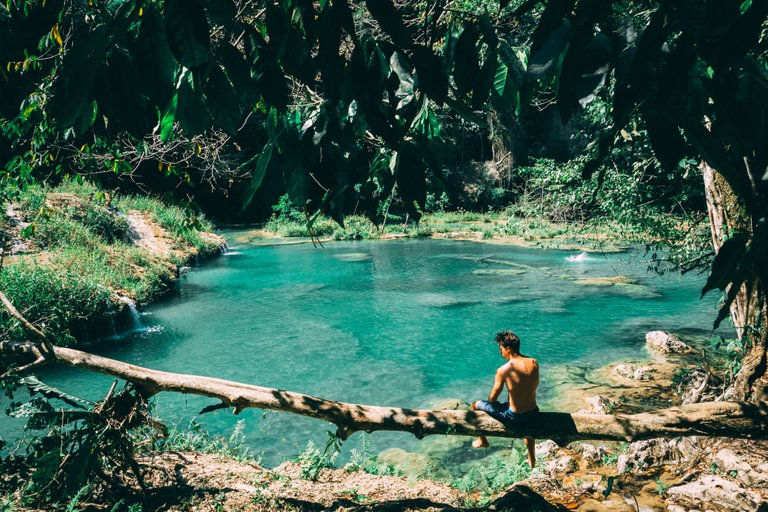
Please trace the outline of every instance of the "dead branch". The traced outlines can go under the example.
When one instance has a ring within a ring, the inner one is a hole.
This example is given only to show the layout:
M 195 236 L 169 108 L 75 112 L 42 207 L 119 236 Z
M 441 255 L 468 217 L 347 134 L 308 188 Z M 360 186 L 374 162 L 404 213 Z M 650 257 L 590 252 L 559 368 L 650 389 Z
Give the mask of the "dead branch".
M 449 410 L 422 410 L 344 403 L 292 392 L 246 384 L 211 377 L 165 372 L 146 368 L 73 349 L 53 346 L 55 362 L 104 374 L 131 382 L 152 394 L 163 392 L 176 392 L 210 397 L 234 409 L 235 415 L 246 408 L 258 408 L 289 412 L 327 421 L 336 425 L 338 436 L 344 439 L 357 431 L 373 432 L 379 430 L 412 432 L 418 439 L 431 434 L 454 435 L 480 435 L 515 438 L 528 437 L 553 439 L 562 444 L 577 440 L 612 440 L 631 441 L 659 437 L 702 436 L 768 439 L 768 403 L 712 402 L 694 404 L 631 415 L 601 415 L 542 412 L 534 422 L 506 427 L 481 412 Z M 0 341 L 0 352 L 22 353 L 39 358 L 39 348 L 32 343 Z

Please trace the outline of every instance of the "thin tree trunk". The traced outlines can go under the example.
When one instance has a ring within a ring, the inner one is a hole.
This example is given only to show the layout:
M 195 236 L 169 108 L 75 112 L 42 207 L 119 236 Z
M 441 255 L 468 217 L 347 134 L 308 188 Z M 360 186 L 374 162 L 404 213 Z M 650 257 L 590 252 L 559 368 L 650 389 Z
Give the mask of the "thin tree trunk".
M 251 407 L 283 411 L 308 416 L 335 424 L 339 438 L 345 439 L 358 430 L 370 432 L 379 430 L 411 432 L 419 438 L 430 434 L 510 437 L 514 438 L 529 437 L 555 440 L 561 444 L 577 440 L 611 440 L 632 441 L 649 438 L 687 436 L 712 436 L 768 439 L 768 403 L 709 402 L 631 415 L 602 415 L 543 412 L 533 421 L 506 427 L 482 412 L 447 410 L 419 410 L 344 403 L 287 391 L 256 386 L 209 377 L 171 373 L 145 368 L 73 349 L 53 346 L 55 362 L 104 374 L 131 382 L 145 390 L 147 395 L 168 391 L 207 396 L 220 401 L 220 405 L 212 405 L 209 409 L 232 407 L 236 413 Z M 40 356 L 39 347 L 33 343 L 0 342 L 0 354 L 13 354 L 36 358 Z

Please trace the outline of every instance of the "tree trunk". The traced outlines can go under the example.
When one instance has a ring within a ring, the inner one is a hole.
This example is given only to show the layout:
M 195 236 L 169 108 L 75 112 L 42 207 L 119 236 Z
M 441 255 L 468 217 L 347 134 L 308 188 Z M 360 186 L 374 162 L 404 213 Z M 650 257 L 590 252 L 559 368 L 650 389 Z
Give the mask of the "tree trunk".
M 765 284 L 756 276 L 749 282 L 742 284 L 731 307 L 731 317 L 739 339 L 743 342 L 744 352 L 742 366 L 725 396 L 732 400 L 747 400 L 762 401 L 768 397 L 768 375 L 766 371 L 766 349 L 768 345 L 768 337 L 766 319 L 768 315 L 768 305 Z M 737 232 L 745 232 L 753 234 L 752 223 L 743 204 L 723 177 L 709 165 L 703 162 L 701 166 L 703 173 L 706 199 L 714 249 L 717 254 L 725 240 Z
M 327 421 L 337 425 L 337 435 L 344 440 L 357 430 L 370 432 L 380 430 L 411 432 L 419 438 L 430 434 L 453 435 L 481 435 L 517 438 L 528 437 L 554 440 L 561 444 L 577 440 L 609 440 L 632 441 L 649 438 L 687 436 L 711 436 L 768 439 L 768 403 L 752 404 L 728 402 L 702 403 L 631 415 L 603 415 L 542 412 L 531 422 L 506 427 L 483 412 L 448 410 L 419 410 L 344 403 L 282 390 L 267 388 L 214 378 L 157 371 L 72 349 L 53 346 L 54 360 L 58 363 L 89 370 L 132 382 L 151 396 L 163 390 L 211 397 L 222 402 L 206 409 L 233 407 L 236 414 L 248 407 L 285 411 Z M 22 355 L 39 360 L 40 354 L 37 344 L 5 341 L 0 343 L 0 353 Z

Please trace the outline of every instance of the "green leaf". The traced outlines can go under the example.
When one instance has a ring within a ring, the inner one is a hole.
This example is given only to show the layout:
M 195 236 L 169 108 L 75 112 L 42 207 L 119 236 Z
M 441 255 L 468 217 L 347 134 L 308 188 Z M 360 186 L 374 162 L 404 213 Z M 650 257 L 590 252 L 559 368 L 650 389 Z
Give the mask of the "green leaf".
M 701 292 L 702 297 L 709 291 L 715 289 L 724 290 L 729 284 L 743 281 L 743 271 L 741 265 L 747 251 L 747 244 L 749 240 L 749 236 L 743 233 L 737 233 L 723 243 L 716 255 L 712 265 L 711 271 L 706 283 Z
M 105 23 L 84 34 L 74 37 L 71 49 L 65 53 L 55 86 L 51 109 L 56 124 L 61 128 L 66 128 L 78 124 L 77 132 L 82 133 L 90 124 L 92 113 L 92 95 L 96 77 L 101 70 L 110 40 L 110 27 Z
M 168 101 L 168 95 L 174 86 L 173 80 L 176 68 L 176 62 L 171 52 L 166 34 L 165 25 L 163 18 L 154 6 L 149 5 L 144 7 L 144 11 L 137 41 L 138 46 L 135 55 L 137 68 L 141 70 L 138 77 L 146 94 L 157 104 L 162 104 Z
M 215 125 L 219 127 L 226 133 L 231 136 L 235 135 L 240 125 L 241 115 L 238 96 L 232 85 L 218 65 L 215 65 L 211 70 L 205 85 L 205 98 L 208 109 L 212 115 Z
M 226 26 L 233 22 L 237 13 L 237 8 L 233 0 L 205 0 L 205 6 L 209 17 L 214 23 Z
M 671 171 L 676 170 L 681 159 L 685 156 L 687 147 L 685 141 L 680 132 L 676 124 L 671 121 L 669 117 L 660 113 L 655 115 L 651 114 L 645 116 L 646 125 L 650 141 L 656 157 L 664 168 Z
M 430 49 L 421 45 L 415 45 L 413 48 L 413 56 L 419 88 L 428 96 L 439 105 L 443 105 L 448 89 L 448 79 L 443 69 L 443 63 L 440 58 Z
M 193 77 L 193 73 L 188 73 L 182 78 L 178 91 L 178 101 L 176 117 L 185 133 L 189 136 L 193 136 L 204 132 L 209 127 L 211 119 L 210 115 L 203 100 L 202 89 Z
M 240 166 L 242 168 L 246 168 L 256 159 L 252 172 L 252 176 L 244 195 L 243 202 L 243 209 L 245 209 L 251 202 L 255 193 L 261 186 L 272 159 L 274 145 L 271 139 L 257 156 Z
M 389 61 L 391 68 L 398 78 L 399 82 L 398 88 L 395 95 L 398 100 L 396 111 L 400 111 L 406 108 L 414 99 L 414 90 L 415 82 L 410 66 L 398 51 L 392 53 Z
M 165 0 L 164 15 L 166 26 L 166 31 L 171 51 L 179 63 L 190 69 L 194 68 L 208 61 L 210 50 L 209 27 L 203 8 L 199 0 Z
M 241 104 L 250 108 L 255 104 L 259 96 L 255 81 L 252 79 L 250 67 L 239 50 L 230 44 L 220 46 L 219 51 L 221 62 L 225 67 L 227 76 L 237 91 Z
M 171 140 L 173 133 L 173 129 L 176 118 L 176 114 L 178 103 L 178 92 L 171 97 L 159 122 L 161 142 L 166 143 Z
M 561 24 L 551 32 L 539 50 L 531 54 L 528 65 L 527 72 L 530 79 L 537 80 L 545 80 L 556 75 L 562 63 L 569 44 L 572 32 L 572 27 L 570 21 L 563 19 Z
M 455 64 L 453 76 L 457 91 L 461 95 L 465 95 L 471 91 L 480 72 L 479 57 L 477 53 L 476 44 L 478 36 L 477 30 L 474 24 L 467 24 L 456 42 L 455 51 Z
M 92 407 L 94 403 L 50 386 L 44 383 L 34 376 L 28 376 L 20 379 L 20 383 L 27 387 L 31 395 L 39 394 L 49 399 L 57 399 L 78 408 Z
M 394 42 L 402 48 L 408 49 L 413 43 L 413 38 L 409 30 L 404 23 L 393 3 L 389 0 L 367 0 L 366 5 L 372 17 L 376 20 L 383 31 L 391 37 Z

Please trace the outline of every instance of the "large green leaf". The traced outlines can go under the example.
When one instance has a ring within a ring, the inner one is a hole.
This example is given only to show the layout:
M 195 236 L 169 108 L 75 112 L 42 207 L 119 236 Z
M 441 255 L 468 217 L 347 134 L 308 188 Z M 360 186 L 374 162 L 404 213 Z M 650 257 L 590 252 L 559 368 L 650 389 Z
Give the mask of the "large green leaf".
M 391 68 L 398 78 L 399 83 L 395 95 L 398 101 L 396 108 L 397 111 L 401 111 L 410 105 L 414 99 L 415 91 L 415 81 L 409 64 L 399 52 L 394 51 L 389 60 Z
M 167 101 L 174 86 L 173 80 L 176 68 L 176 62 L 170 49 L 166 34 L 165 23 L 163 18 L 154 6 L 148 5 L 144 9 L 137 42 L 137 48 L 135 54 L 136 64 L 139 68 L 138 79 L 142 82 L 145 93 L 157 104 L 162 104 Z
M 199 83 L 199 80 L 193 79 L 192 73 L 188 73 L 182 79 L 178 91 L 178 102 L 176 114 L 176 118 L 185 132 L 190 137 L 204 132 L 209 127 L 211 119 L 210 115 L 203 100 L 202 88 Z
M 272 159 L 274 143 L 270 140 L 258 155 L 241 166 L 241 168 L 247 169 L 255 161 L 251 173 L 251 180 L 248 185 L 244 194 L 243 203 L 243 210 L 251 203 L 254 195 L 261 186 Z
M 166 0 L 164 6 L 164 16 L 166 24 L 166 30 L 170 48 L 176 59 L 184 66 L 191 69 L 208 61 L 210 52 L 210 43 L 208 22 L 200 0 Z
M 664 168 L 671 171 L 676 170 L 680 161 L 686 154 L 687 145 L 676 124 L 667 116 L 656 114 L 645 116 L 647 129 L 650 141 L 656 157 Z
M 225 44 L 218 48 L 221 61 L 225 68 L 227 76 L 235 88 L 242 105 L 251 109 L 258 99 L 259 95 L 255 80 L 252 79 L 250 67 L 239 50 L 230 44 Z
M 239 106 L 239 98 L 234 88 L 219 66 L 215 65 L 209 72 L 208 78 L 205 85 L 205 101 L 209 111 L 213 117 L 214 123 L 226 133 L 232 136 L 236 134 L 241 122 L 241 114 Z
M 92 116 L 92 95 L 97 75 L 101 70 L 110 40 L 110 25 L 102 24 L 81 36 L 74 38 L 72 47 L 64 56 L 56 83 L 51 109 L 56 124 L 63 129 L 80 123 L 79 132 L 91 125 L 89 120 Z
M 453 76 L 457 91 L 461 95 L 465 95 L 471 91 L 478 77 L 480 70 L 479 58 L 476 46 L 478 36 L 478 32 L 474 24 L 466 24 L 455 45 L 454 54 L 455 63 Z
M 20 379 L 20 383 L 28 388 L 31 395 L 39 394 L 49 399 L 56 399 L 64 402 L 72 406 L 80 408 L 92 407 L 94 403 L 48 385 L 41 381 L 36 376 L 28 376 Z
M 556 75 L 565 56 L 572 33 L 572 27 L 569 20 L 563 19 L 561 24 L 550 33 L 548 37 L 536 52 L 532 52 L 528 64 L 527 72 L 529 79 L 536 80 L 546 80 Z
M 421 45 L 416 45 L 412 48 L 418 83 L 418 87 L 440 106 L 444 103 L 448 88 L 448 79 L 443 69 L 443 61 L 430 49 Z
M 367 0 L 366 4 L 370 13 L 379 24 L 382 30 L 391 37 L 396 44 L 403 48 L 409 48 L 413 43 L 413 38 L 409 30 L 404 23 L 396 8 L 390 0 Z
M 162 142 L 166 143 L 170 141 L 173 135 L 173 129 L 176 118 L 176 114 L 178 106 L 178 91 L 171 98 L 162 114 L 159 122 L 160 136 Z
M 742 282 L 744 278 L 742 264 L 745 258 L 749 236 L 743 233 L 737 233 L 727 240 L 725 240 L 717 253 L 713 262 L 710 274 L 701 292 L 702 297 L 709 291 L 714 289 L 725 290 L 728 285 L 734 282 Z

